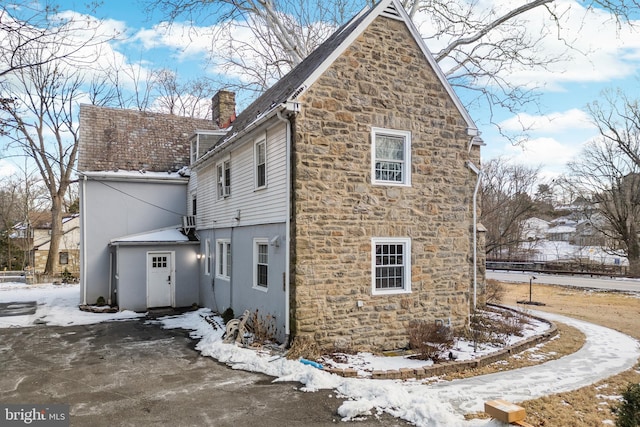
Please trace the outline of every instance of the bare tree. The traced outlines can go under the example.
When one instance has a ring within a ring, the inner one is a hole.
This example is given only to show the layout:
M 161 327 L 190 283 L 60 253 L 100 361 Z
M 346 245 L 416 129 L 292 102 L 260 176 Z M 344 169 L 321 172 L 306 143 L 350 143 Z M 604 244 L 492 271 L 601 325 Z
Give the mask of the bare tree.
M 96 22 L 78 22 L 78 17 L 63 17 L 58 14 L 58 6 L 53 1 L 34 2 L 26 0 L 14 0 L 9 2 L 1 2 L 0 7 L 0 70 L 0 83 L 9 74 L 26 68 L 40 66 L 53 61 L 85 62 L 90 60 L 80 52 L 86 49 L 101 43 L 105 40 L 96 37 L 98 29 Z
M 629 275 L 640 278 L 640 162 L 638 162 L 638 152 L 640 137 L 640 125 L 637 101 L 632 101 L 621 95 L 618 101 L 607 97 L 610 103 L 606 106 L 594 103 L 589 107 L 592 115 L 601 132 L 600 138 L 589 143 L 576 160 L 568 164 L 569 172 L 567 182 L 578 195 L 590 202 L 586 210 L 586 215 L 592 218 L 591 224 L 605 235 L 609 252 L 627 257 L 629 264 Z
M 532 168 L 522 165 L 513 165 L 508 163 L 502 158 L 497 158 L 489 161 L 483 165 L 481 196 L 482 203 L 480 221 L 487 228 L 486 239 L 486 255 L 498 258 L 519 256 L 520 246 L 524 239 L 523 227 L 524 221 L 530 217 L 535 209 L 535 204 L 531 197 L 534 190 L 540 167 Z
M 16 100 L 4 108 L 6 134 L 13 146 L 22 148 L 25 154 L 33 160 L 48 191 L 51 207 L 51 236 L 50 249 L 44 273 L 50 275 L 56 273 L 59 243 L 62 235 L 62 223 L 65 196 L 71 182 L 78 149 L 78 125 L 74 118 L 78 100 L 82 94 L 81 87 L 83 82 L 80 69 L 73 69 L 58 61 L 38 61 L 37 56 L 47 55 L 48 47 L 43 46 L 40 50 L 33 50 L 26 54 L 24 60 L 34 65 L 13 70 L 12 77 L 2 88 Z
M 514 111 L 523 104 L 536 99 L 536 89 L 510 82 L 510 70 L 524 68 L 545 68 L 557 62 L 566 60 L 566 52 L 551 54 L 542 47 L 541 42 L 547 37 L 563 40 L 567 51 L 572 49 L 573 41 L 579 34 L 565 34 L 556 0 L 533 0 L 515 3 L 510 7 L 489 5 L 485 2 L 454 0 L 402 0 L 403 5 L 412 19 L 428 19 L 427 24 L 420 27 L 423 37 L 434 51 L 434 55 L 452 85 L 468 92 L 468 104 L 478 103 L 491 111 L 498 106 Z M 211 51 L 212 62 L 218 65 L 222 74 L 242 74 L 243 78 L 237 83 L 237 89 L 250 88 L 261 92 L 299 63 L 334 30 L 360 9 L 376 2 L 368 0 L 349 1 L 343 0 L 245 0 L 144 0 L 150 11 L 160 11 L 171 23 L 181 18 L 193 23 L 193 37 L 198 37 L 196 25 L 213 26 L 217 31 Z M 628 23 L 630 17 L 639 10 L 639 1 L 584 0 L 583 5 L 587 11 L 594 8 L 610 11 L 619 26 Z M 544 29 L 533 34 L 527 31 L 526 19 L 534 11 L 544 11 L 548 23 Z
M 158 71 L 155 75 L 155 100 L 152 109 L 155 111 L 188 117 L 203 118 L 211 118 L 211 104 L 210 95 L 215 92 L 212 82 L 204 78 L 200 78 L 182 83 L 178 80 L 178 74 L 169 70 L 164 69 Z
M 0 179 L 0 234 L 1 238 L 0 243 L 0 268 L 7 268 L 11 270 L 17 266 L 13 260 L 19 250 L 14 243 L 15 236 L 13 227 L 24 217 L 23 208 L 24 207 L 22 193 L 21 183 L 14 179 L 4 177 Z

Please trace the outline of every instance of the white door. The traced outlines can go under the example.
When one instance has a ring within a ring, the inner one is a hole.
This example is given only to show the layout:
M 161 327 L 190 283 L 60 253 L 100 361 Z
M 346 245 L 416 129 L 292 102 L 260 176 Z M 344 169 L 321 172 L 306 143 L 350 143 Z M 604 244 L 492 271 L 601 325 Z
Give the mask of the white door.
M 157 252 L 155 253 L 148 253 L 147 268 L 147 307 L 164 307 L 172 305 L 173 274 L 172 263 L 172 252 Z

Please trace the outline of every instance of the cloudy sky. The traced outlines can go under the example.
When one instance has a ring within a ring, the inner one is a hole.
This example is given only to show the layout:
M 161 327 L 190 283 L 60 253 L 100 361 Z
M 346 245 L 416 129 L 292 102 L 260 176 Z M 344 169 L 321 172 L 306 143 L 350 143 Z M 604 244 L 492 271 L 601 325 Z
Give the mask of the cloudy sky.
M 585 110 L 586 105 L 599 97 L 602 90 L 622 88 L 631 98 L 640 97 L 640 15 L 635 23 L 639 29 L 634 31 L 627 25 L 620 26 L 607 12 L 596 10 L 586 11 L 582 4 L 571 0 L 556 0 L 553 4 L 562 29 L 559 35 L 549 23 L 549 15 L 540 10 L 529 13 L 522 24 L 533 34 L 546 33 L 546 37 L 538 47 L 541 52 L 561 56 L 563 60 L 549 65 L 546 69 L 525 67 L 511 71 L 508 77 L 511 82 L 535 89 L 541 94 L 538 105 L 530 105 L 517 114 L 499 110 L 494 111 L 493 120 L 499 123 L 504 132 L 516 132 L 524 126 L 528 129 L 526 140 L 517 146 L 503 137 L 490 125 L 488 111 L 470 111 L 481 129 L 485 145 L 483 159 L 505 156 L 516 162 L 542 166 L 545 176 L 551 177 L 562 172 L 564 164 L 578 153 L 584 143 L 598 134 Z M 116 33 L 120 35 L 100 57 L 100 61 L 118 62 L 142 68 L 168 68 L 177 72 L 182 77 L 210 76 L 219 71 L 206 62 L 207 54 L 212 44 L 210 27 L 194 27 L 182 22 L 177 22 L 169 28 L 163 23 L 147 15 L 136 1 L 110 0 L 103 3 L 98 10 L 89 14 L 76 0 L 60 0 L 61 10 L 69 14 L 82 14 L 84 18 L 94 16 L 102 20 L 104 33 Z M 429 22 L 428 17 L 416 18 L 421 31 L 428 32 Z M 479 0 L 479 4 L 499 5 L 502 0 Z M 434 51 L 440 48 L 435 40 L 428 40 L 427 45 Z M 513 7 L 514 2 L 505 0 L 505 7 Z M 238 37 L 242 37 L 242 29 L 238 29 Z

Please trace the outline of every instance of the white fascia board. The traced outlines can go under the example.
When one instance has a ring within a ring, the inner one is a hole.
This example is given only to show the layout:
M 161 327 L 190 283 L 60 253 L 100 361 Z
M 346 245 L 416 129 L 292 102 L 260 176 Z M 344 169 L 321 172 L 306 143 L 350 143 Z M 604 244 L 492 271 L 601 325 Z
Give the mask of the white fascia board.
M 184 177 L 176 173 L 158 172 L 121 171 L 83 171 L 78 174 L 94 180 L 117 181 L 141 181 L 150 182 L 183 184 L 188 182 L 188 177 Z

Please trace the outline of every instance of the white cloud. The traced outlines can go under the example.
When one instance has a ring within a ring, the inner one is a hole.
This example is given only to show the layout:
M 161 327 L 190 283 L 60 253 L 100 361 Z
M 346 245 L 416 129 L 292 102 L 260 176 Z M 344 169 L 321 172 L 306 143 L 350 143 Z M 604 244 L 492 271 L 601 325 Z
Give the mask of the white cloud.
M 14 175 L 18 173 L 19 172 L 17 167 L 13 164 L 3 159 L 0 159 L 0 177 L 9 177 Z
M 560 60 L 551 62 L 544 67 L 528 63 L 516 64 L 496 73 L 512 84 L 523 87 L 540 88 L 550 91 L 564 91 L 564 84 L 580 82 L 604 82 L 631 76 L 640 70 L 640 35 L 637 30 L 640 21 L 633 21 L 629 24 L 618 25 L 614 17 L 607 11 L 596 8 L 586 9 L 580 2 L 573 0 L 556 0 L 547 6 L 552 9 L 558 18 L 557 25 L 552 19 L 545 7 L 539 7 L 520 16 L 515 27 L 504 26 L 488 34 L 482 41 L 489 41 L 516 35 L 518 31 L 526 30 L 526 36 L 533 40 L 543 36 L 536 44 L 533 50 L 521 52 L 526 55 L 534 55 L 538 58 L 555 58 Z M 474 17 L 480 22 L 485 22 L 519 6 L 525 2 L 493 0 L 482 0 L 476 3 Z M 435 22 L 431 22 L 428 16 L 420 16 L 416 19 L 431 51 L 439 51 L 449 42 L 444 36 L 431 37 L 439 30 Z M 454 65 L 452 61 L 445 61 L 441 64 L 445 70 Z M 493 7 L 497 11 L 497 15 L 489 16 L 488 10 Z M 501 62 L 496 62 L 498 68 L 505 65 Z
M 203 58 L 207 56 L 213 45 L 215 27 L 200 27 L 186 23 L 177 23 L 169 24 L 164 22 L 156 25 L 149 29 L 141 29 L 132 37 L 132 41 L 137 42 L 141 42 L 145 49 L 159 49 L 166 48 L 176 51 L 178 60 L 183 60 L 190 57 L 199 57 Z
M 513 159 L 514 162 L 526 164 L 537 165 L 543 164 L 550 169 L 556 169 L 561 168 L 581 150 L 582 143 L 570 143 L 562 142 L 550 137 L 541 137 L 525 141 L 516 146 L 510 144 L 504 147 L 507 156 Z
M 572 109 L 562 112 L 556 112 L 545 115 L 534 115 L 526 113 L 521 113 L 498 124 L 503 130 L 508 131 L 521 132 L 524 128 L 527 132 L 534 133 L 539 133 L 556 134 L 574 130 L 589 131 L 594 131 L 596 128 L 588 114 L 581 110 L 577 109 Z

